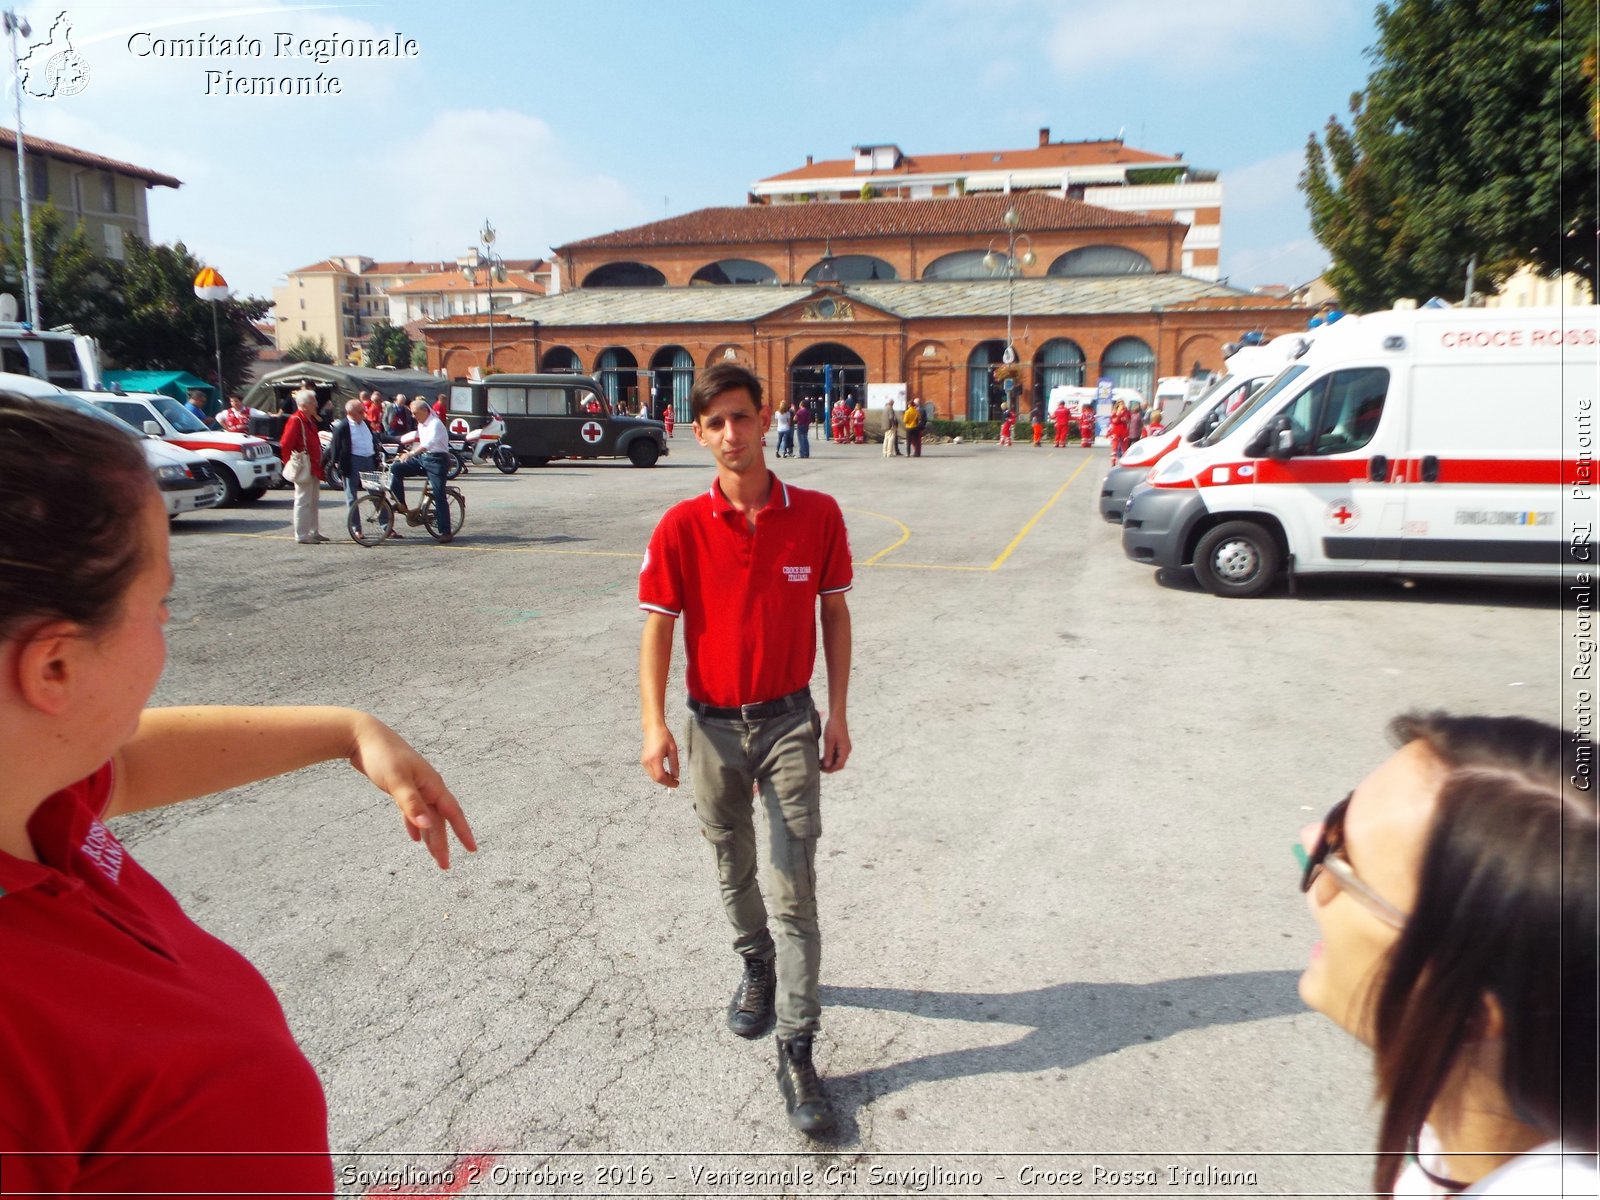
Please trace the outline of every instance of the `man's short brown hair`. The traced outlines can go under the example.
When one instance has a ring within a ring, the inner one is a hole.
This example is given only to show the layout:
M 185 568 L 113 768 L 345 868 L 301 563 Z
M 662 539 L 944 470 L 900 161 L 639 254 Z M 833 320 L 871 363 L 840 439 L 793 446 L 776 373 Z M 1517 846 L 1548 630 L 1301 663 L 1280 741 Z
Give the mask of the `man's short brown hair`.
M 763 406 L 763 389 L 756 375 L 742 365 L 723 361 L 698 374 L 691 391 L 690 400 L 691 421 L 697 422 L 717 397 L 729 391 L 745 389 L 759 412 Z

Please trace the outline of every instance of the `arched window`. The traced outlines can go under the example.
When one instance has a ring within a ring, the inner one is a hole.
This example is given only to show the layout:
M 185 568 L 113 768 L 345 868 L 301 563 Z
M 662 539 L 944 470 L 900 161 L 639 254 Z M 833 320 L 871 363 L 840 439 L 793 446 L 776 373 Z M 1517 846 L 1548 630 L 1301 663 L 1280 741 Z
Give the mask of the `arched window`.
M 1052 389 L 1058 386 L 1083 386 L 1085 373 L 1085 357 L 1080 347 L 1070 339 L 1058 338 L 1046 342 L 1041 348 L 1033 364 L 1034 394 L 1035 402 L 1047 405 Z
M 892 281 L 899 279 L 895 268 L 883 259 L 868 255 L 843 255 L 835 257 L 826 257 L 812 266 L 804 275 L 804 282 L 813 283 L 828 279 L 844 282 Z
M 1082 277 L 1087 276 L 1111 276 L 1152 273 L 1153 267 L 1149 259 L 1136 251 L 1113 245 L 1096 245 L 1069 251 L 1056 258 L 1049 266 L 1047 274 L 1054 276 Z
M 1111 379 L 1114 387 L 1136 389 L 1147 402 L 1153 395 L 1155 356 L 1147 343 L 1137 337 L 1124 337 L 1113 342 L 1106 348 L 1101 361 L 1101 375 Z
M 856 352 L 843 345 L 835 343 L 817 343 L 800 352 L 790 363 L 790 398 L 792 403 L 809 405 L 815 420 L 827 421 L 832 407 L 838 400 L 865 403 L 867 379 L 866 363 Z
M 662 272 L 646 264 L 625 261 L 606 264 L 591 271 L 582 283 L 582 287 L 622 287 L 633 288 L 666 286 L 666 279 Z
M 987 252 L 980 250 L 962 250 L 943 255 L 927 265 L 922 272 L 923 280 L 968 280 L 993 278 L 994 274 L 983 264 Z
M 1003 402 L 1006 394 L 1002 383 L 993 378 L 994 367 L 1001 364 L 1005 346 L 1004 340 L 990 340 L 978 344 L 972 351 L 968 361 L 967 419 L 973 421 L 988 421 Z
M 609 399 L 613 412 L 624 405 L 631 411 L 634 406 L 637 387 L 637 360 L 631 352 L 622 347 L 611 347 L 602 352 L 596 361 L 596 374 L 601 387 Z
M 582 367 L 580 359 L 572 349 L 564 346 L 553 346 L 544 351 L 540 360 L 539 371 L 543 373 L 567 373 L 582 374 Z
M 727 285 L 776 284 L 780 281 L 774 270 L 763 263 L 742 259 L 726 259 L 704 265 L 695 272 L 690 281 L 691 285 Z
M 671 404 L 675 420 L 687 423 L 692 420 L 690 408 L 690 396 L 695 376 L 695 366 L 693 356 L 682 346 L 666 346 L 657 351 L 650 363 L 655 382 L 655 395 L 650 414 L 657 419 L 663 417 L 666 405 Z

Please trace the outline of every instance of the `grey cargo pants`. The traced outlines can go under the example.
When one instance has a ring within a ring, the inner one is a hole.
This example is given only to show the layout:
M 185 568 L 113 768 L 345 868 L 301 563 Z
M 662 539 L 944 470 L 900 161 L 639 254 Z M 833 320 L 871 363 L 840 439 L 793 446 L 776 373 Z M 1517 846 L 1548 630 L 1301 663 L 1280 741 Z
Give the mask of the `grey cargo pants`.
M 713 850 L 724 908 L 735 932 L 734 949 L 740 954 L 776 961 L 776 1032 L 781 1036 L 817 1030 L 819 1023 L 818 979 L 821 947 L 815 895 L 815 847 L 821 831 L 819 741 L 822 723 L 814 707 L 755 722 L 691 717 L 687 737 L 689 771 L 693 784 L 695 809 L 705 837 Z M 766 902 L 757 884 L 753 794 L 758 790 L 764 803 L 769 835 Z

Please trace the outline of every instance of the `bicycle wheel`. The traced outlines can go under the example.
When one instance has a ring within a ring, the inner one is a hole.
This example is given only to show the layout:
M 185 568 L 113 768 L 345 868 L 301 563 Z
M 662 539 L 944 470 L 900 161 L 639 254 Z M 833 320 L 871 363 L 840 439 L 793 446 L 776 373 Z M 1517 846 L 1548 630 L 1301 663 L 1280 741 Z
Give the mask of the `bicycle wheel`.
M 362 546 L 371 547 L 379 544 L 387 538 L 393 527 L 394 511 L 385 499 L 368 491 L 359 498 L 349 522 L 349 532 L 352 539 Z
M 435 500 L 431 492 L 423 499 L 421 511 L 423 523 L 429 534 L 438 541 L 450 540 L 461 531 L 465 516 L 465 501 L 458 489 L 451 487 L 445 491 L 446 502 L 449 506 L 450 532 L 448 538 L 439 530 Z

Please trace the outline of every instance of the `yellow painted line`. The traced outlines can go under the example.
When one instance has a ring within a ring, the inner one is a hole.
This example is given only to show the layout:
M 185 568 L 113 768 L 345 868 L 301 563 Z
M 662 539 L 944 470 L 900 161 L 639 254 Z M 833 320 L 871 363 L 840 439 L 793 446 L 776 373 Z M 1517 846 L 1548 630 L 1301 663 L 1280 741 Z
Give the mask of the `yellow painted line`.
M 1057 502 L 1071 484 L 1089 463 L 1096 460 L 1096 458 L 1085 458 L 1078 467 L 1044 505 L 1031 518 L 987 569 L 991 571 L 998 570 L 1007 560 L 1040 520 Z
M 867 566 L 878 565 L 880 560 L 907 542 L 911 536 L 911 532 L 907 526 L 895 518 L 868 510 L 864 510 L 852 508 L 845 508 L 841 511 L 861 514 L 888 522 L 899 527 L 901 535 L 897 541 L 858 565 Z

